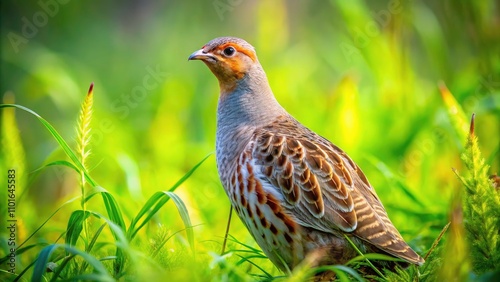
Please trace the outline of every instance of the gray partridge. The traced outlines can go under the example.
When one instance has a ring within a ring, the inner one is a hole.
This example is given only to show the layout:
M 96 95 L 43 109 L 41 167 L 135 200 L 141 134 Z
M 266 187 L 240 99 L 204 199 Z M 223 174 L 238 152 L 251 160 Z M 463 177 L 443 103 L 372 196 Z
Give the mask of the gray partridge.
M 408 263 L 421 265 L 425 262 L 403 239 L 390 220 L 375 191 L 361 170 L 346 153 L 326 139 L 313 132 L 292 117 L 276 100 L 270 87 L 265 73 L 259 62 L 254 48 L 244 40 L 232 37 L 221 37 L 212 40 L 189 56 L 189 60 L 202 60 L 218 79 L 220 88 L 217 114 L 216 159 L 220 179 L 235 210 L 265 254 L 280 270 L 292 269 L 309 255 L 315 254 L 314 265 L 342 264 L 358 255 L 344 235 L 348 236 L 361 251 L 384 253 L 401 259 Z

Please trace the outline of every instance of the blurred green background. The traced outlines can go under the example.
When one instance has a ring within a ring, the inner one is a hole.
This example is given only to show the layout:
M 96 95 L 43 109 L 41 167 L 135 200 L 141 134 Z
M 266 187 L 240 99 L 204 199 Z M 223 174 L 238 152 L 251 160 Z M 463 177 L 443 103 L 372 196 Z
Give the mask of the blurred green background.
M 73 147 L 76 139 L 75 127 L 81 103 L 91 82 L 95 82 L 92 155 L 89 160 L 90 174 L 116 197 L 128 221 L 154 192 L 166 190 L 215 148 L 215 116 L 219 84 L 203 63 L 186 61 L 189 55 L 214 37 L 231 35 L 243 38 L 254 45 L 278 101 L 301 122 L 345 150 L 361 167 L 377 191 L 395 225 L 416 250 L 425 253 L 447 221 L 451 196 L 462 186 L 450 168 L 462 169 L 460 157 L 465 139 L 454 127 L 439 91 L 439 83 L 446 85 L 462 108 L 467 120 L 476 112 L 476 130 L 482 151 L 491 167 L 491 174 L 499 171 L 500 85 L 500 6 L 498 1 L 265 1 L 233 0 L 197 1 L 9 1 L 1 2 L 1 57 L 0 90 L 4 103 L 13 102 L 31 108 L 51 123 Z M 21 141 L 19 154 L 12 160 L 2 151 L 2 167 L 23 166 L 18 211 L 23 227 L 19 236 L 30 234 L 66 200 L 80 194 L 76 173 L 64 167 L 52 167 L 33 174 L 44 162 L 66 158 L 57 144 L 33 116 L 17 110 L 16 115 Z M 176 191 L 186 203 L 193 221 L 198 253 L 219 252 L 229 211 L 229 202 L 218 179 L 213 155 Z M 154 220 L 161 228 L 152 224 L 142 233 L 141 241 L 145 244 L 158 232 L 176 232 L 184 227 L 173 205 L 167 205 Z M 67 216 L 62 212 L 37 234 L 38 240 L 54 241 L 65 228 Z M 234 220 L 230 233 L 243 242 L 256 245 L 239 220 Z M 182 254 L 183 233 L 178 234 L 165 257 Z M 189 266 L 180 263 L 178 267 L 166 264 L 180 276 L 190 272 Z M 90 204 L 89 209 L 103 209 Z

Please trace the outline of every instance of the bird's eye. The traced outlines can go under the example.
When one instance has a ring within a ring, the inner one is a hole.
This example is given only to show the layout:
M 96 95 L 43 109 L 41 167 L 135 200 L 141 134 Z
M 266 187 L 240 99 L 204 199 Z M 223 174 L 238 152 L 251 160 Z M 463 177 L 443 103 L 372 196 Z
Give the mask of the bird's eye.
M 224 55 L 228 56 L 229 57 L 234 55 L 236 51 L 234 47 L 230 46 L 226 48 L 223 51 Z

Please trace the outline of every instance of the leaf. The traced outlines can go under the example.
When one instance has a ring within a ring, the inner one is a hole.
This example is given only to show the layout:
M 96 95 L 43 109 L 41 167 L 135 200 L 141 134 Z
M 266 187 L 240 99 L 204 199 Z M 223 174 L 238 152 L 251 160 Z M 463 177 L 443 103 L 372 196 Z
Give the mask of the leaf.
M 369 259 L 371 256 L 375 255 L 378 257 L 383 256 L 385 255 L 379 254 L 363 254 L 352 241 L 345 233 L 344 236 L 346 239 L 350 244 L 356 251 L 362 259 L 366 261 L 368 264 L 381 278 L 386 279 L 386 277 L 381 273 L 379 269 L 378 269 L 373 265 Z
M 170 197 L 162 192 L 157 192 L 151 196 L 138 213 L 131 222 L 127 233 L 127 237 L 130 241 L 134 238 L 137 233 L 158 211 L 170 198 Z M 145 217 L 140 224 L 139 221 L 144 217 Z M 137 224 L 140 226 L 136 227 Z
M 42 281 L 42 278 L 46 271 L 46 266 L 53 251 L 59 247 L 59 245 L 58 244 L 54 244 L 46 247 L 42 249 L 37 258 L 36 262 L 34 266 L 33 274 L 32 278 L 32 282 L 37 282 Z
M 206 156 L 190 170 L 177 182 L 169 189 L 169 192 L 173 192 L 196 171 L 201 164 L 213 154 L 211 153 Z
M 267 257 L 262 255 L 249 256 L 245 257 L 237 254 L 236 255 L 241 258 L 241 260 L 235 264 L 238 266 L 240 266 L 243 262 L 247 262 L 254 266 L 262 272 L 263 272 L 266 277 L 268 278 L 272 278 L 272 275 L 265 271 L 259 264 L 255 263 L 249 259 L 255 258 L 262 259 L 267 259 Z
M 212 154 L 210 154 L 205 157 L 197 164 L 192 168 L 178 181 L 166 192 L 157 192 L 151 196 L 142 208 L 131 222 L 127 234 L 127 239 L 132 240 L 140 229 L 147 223 L 170 198 L 167 192 L 173 192 L 196 171 L 196 169 Z M 188 240 L 191 240 L 189 233 L 190 228 L 186 227 L 186 231 L 188 232 Z M 183 220 L 186 225 L 186 220 L 185 222 L 183 218 Z M 144 216 L 145 218 L 141 221 Z M 181 218 L 183 215 L 181 213 Z M 139 224 L 138 227 L 135 226 Z
M 100 192 L 101 195 L 105 205 L 106 210 L 111 221 L 115 223 L 120 227 L 123 232 L 126 232 L 126 226 L 122 216 L 122 214 L 118 204 L 112 194 L 108 192 L 108 191 L 101 187 L 99 187 L 105 190 Z M 113 231 L 113 235 L 117 238 L 117 234 Z
M 66 232 L 66 244 L 70 246 L 75 246 L 80 235 L 83 229 L 83 226 L 86 219 L 90 216 L 90 212 L 81 210 L 75 210 L 77 211 L 73 211 L 68 221 Z
M 90 253 L 93 248 L 95 245 L 102 231 L 107 225 L 107 223 L 103 223 L 95 233 L 87 247 L 86 252 Z M 85 270 L 88 265 L 88 263 L 83 263 L 81 267 L 80 273 L 85 271 Z M 98 259 L 101 261 L 102 261 L 102 259 Z
M 33 272 L 32 281 L 37 282 L 42 281 L 43 278 L 46 271 L 46 266 L 52 254 L 56 249 L 60 248 L 64 248 L 66 252 L 75 255 L 79 255 L 93 267 L 95 271 L 92 275 L 95 277 L 95 281 L 115 281 L 109 274 L 103 264 L 98 260 L 89 254 L 85 252 L 72 247 L 66 244 L 53 244 L 48 246 L 41 250 L 35 263 Z
M 176 206 L 178 211 L 185 226 L 189 244 L 193 253 L 194 254 L 195 254 L 194 243 L 194 235 L 192 226 L 189 214 L 185 205 L 181 198 L 173 192 L 165 191 L 167 192 L 163 192 L 168 195 L 173 201 Z

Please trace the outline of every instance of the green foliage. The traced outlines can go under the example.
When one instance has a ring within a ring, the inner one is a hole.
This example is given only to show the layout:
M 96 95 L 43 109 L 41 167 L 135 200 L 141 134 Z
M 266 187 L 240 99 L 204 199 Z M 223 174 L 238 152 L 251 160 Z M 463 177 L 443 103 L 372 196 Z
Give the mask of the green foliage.
M 82 251 L 66 245 L 53 244 L 42 249 L 40 253 L 34 266 L 33 275 L 32 281 L 37 282 L 42 281 L 46 270 L 49 259 L 54 251 L 58 248 L 64 247 L 65 251 L 73 255 L 78 255 L 82 257 L 90 264 L 94 267 L 95 272 L 87 274 L 82 274 L 75 276 L 71 277 L 71 279 L 78 280 L 110 281 L 115 281 L 108 273 L 106 269 L 102 263 L 98 260 L 92 256 Z M 56 275 L 54 275 L 53 280 L 60 278 Z
M 467 237 L 470 246 L 472 267 L 475 273 L 479 275 L 497 270 L 500 264 L 500 194 L 491 181 L 488 174 L 489 168 L 481 154 L 477 137 L 474 133 L 474 115 L 471 124 L 471 128 L 462 158 L 468 171 L 468 176 L 459 179 L 463 182 L 465 189 L 463 214 L 464 212 L 464 225 Z
M 63 160 L 51 162 L 42 168 L 59 165 L 66 166 L 77 171 L 81 176 L 82 195 L 68 201 L 60 207 L 17 248 L 16 254 L 19 255 L 41 244 L 36 244 L 21 248 L 24 244 L 40 230 L 61 208 L 79 198 L 81 199 L 83 210 L 76 210 L 72 212 L 68 220 L 66 231 L 59 236 L 66 236 L 66 244 L 52 244 L 43 248 L 34 261 L 30 264 L 15 278 L 20 278 L 33 266 L 32 281 L 42 281 L 46 275 L 46 271 L 54 272 L 51 280 L 66 277 L 77 280 L 113 281 L 112 277 L 118 278 L 126 274 L 125 269 L 127 261 L 127 253 L 133 252 L 129 244 L 140 229 L 149 222 L 154 215 L 172 198 L 185 225 L 191 247 L 194 248 L 194 242 L 191 221 L 186 206 L 180 197 L 174 193 L 175 189 L 185 181 L 208 157 L 207 156 L 166 192 L 158 192 L 149 199 L 132 222 L 127 236 L 122 213 L 114 196 L 97 184 L 89 175 L 85 168 L 85 159 L 89 156 L 90 132 L 90 118 L 92 110 L 92 92 L 93 84 L 83 104 L 78 124 L 78 158 L 54 127 L 35 112 L 25 107 L 13 104 L 1 104 L 0 108 L 19 108 L 35 116 L 57 141 L 73 162 Z M 112 276 L 101 262 L 91 254 L 105 226 L 109 226 L 115 241 L 116 252 L 113 261 L 113 272 Z M 85 209 L 87 203 L 97 194 L 101 194 L 109 219 L 99 213 Z M 85 231 L 82 238 L 81 235 L 82 231 L 86 230 L 88 222 L 90 215 L 105 221 L 95 232 L 92 238 L 88 237 L 90 231 Z M 65 269 L 69 262 L 74 260 L 77 255 L 85 260 L 80 263 L 74 263 L 70 269 Z M 93 189 L 87 197 L 84 188 L 86 179 L 90 183 Z M 64 247 L 66 255 L 60 255 L 53 256 L 54 250 Z M 85 244 L 84 250 L 76 249 L 81 238 Z M 134 226 L 144 214 L 148 214 L 139 227 Z M 95 269 L 90 273 L 85 270 L 89 264 Z M 5 256 L 1 261 L 5 263 L 9 257 Z M 61 261 L 58 266 L 57 261 Z
M 264 269 L 258 262 L 268 259 L 261 250 L 242 243 L 232 236 L 230 236 L 229 241 L 235 244 L 235 247 L 229 248 L 228 251 L 220 255 L 214 253 L 210 253 L 212 259 L 210 266 L 212 269 L 219 268 L 220 272 L 214 276 L 215 280 L 219 279 L 233 281 L 254 281 L 255 279 L 262 280 L 272 280 L 273 276 Z M 247 265 L 247 270 L 254 267 L 258 273 L 245 272 L 243 268 Z
M 413 275 L 410 275 L 410 280 L 406 281 L 434 281 L 437 273 L 439 273 L 440 269 L 443 269 L 443 259 L 441 255 L 442 244 L 439 244 L 442 239 L 444 235 L 447 231 L 451 224 L 451 222 L 444 226 L 444 227 L 439 235 L 435 240 L 427 253 L 424 258 L 426 262 L 422 268 L 412 271 Z M 402 274 L 397 270 L 397 274 L 393 273 L 388 274 L 388 279 L 393 280 Z
M 86 212 L 81 210 L 75 210 L 71 215 L 68 221 L 68 225 L 66 229 L 67 231 L 65 236 L 66 238 L 66 243 L 70 246 L 75 246 L 79 238 L 81 231 L 82 233 L 84 223 L 86 220 L 91 214 L 90 212 Z
M 438 279 L 445 281 L 456 279 L 460 281 L 467 281 L 471 276 L 495 273 L 500 265 L 500 247 L 499 243 L 500 233 L 500 195 L 488 177 L 489 167 L 481 155 L 479 148 L 478 139 L 475 133 L 475 117 L 473 113 L 468 135 L 466 129 L 465 120 L 462 108 L 457 102 L 454 97 L 445 86 L 441 85 L 440 89 L 449 117 L 458 136 L 468 139 L 461 157 L 468 171 L 468 176 L 464 178 L 458 175 L 456 168 L 454 170 L 466 189 L 458 188 L 451 202 L 450 218 L 451 222 L 450 232 L 447 237 L 447 241 L 442 251 L 444 264 L 438 272 Z

